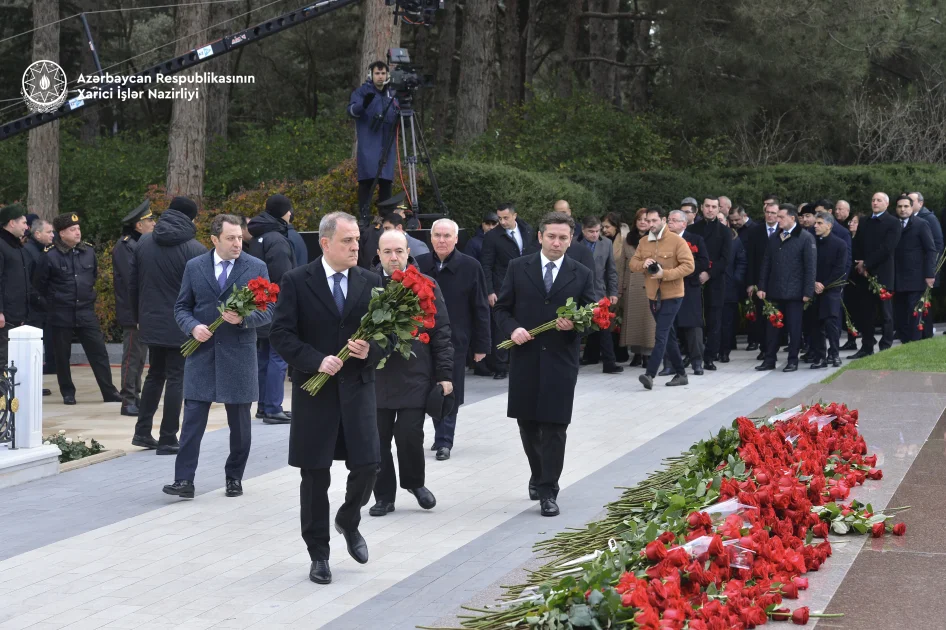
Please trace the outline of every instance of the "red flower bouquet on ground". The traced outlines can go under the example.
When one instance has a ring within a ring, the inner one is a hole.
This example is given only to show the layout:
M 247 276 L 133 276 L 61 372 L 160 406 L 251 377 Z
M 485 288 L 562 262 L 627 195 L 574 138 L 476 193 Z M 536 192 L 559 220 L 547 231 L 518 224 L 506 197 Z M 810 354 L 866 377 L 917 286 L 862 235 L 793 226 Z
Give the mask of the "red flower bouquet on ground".
M 617 314 L 610 312 L 611 302 L 606 296 L 596 303 L 591 303 L 579 308 L 573 298 L 569 298 L 564 306 L 558 308 L 556 312 L 559 317 L 568 319 L 574 323 L 576 331 L 583 332 L 587 329 L 598 331 L 609 329 Z M 555 329 L 557 320 L 552 320 L 528 331 L 533 337 L 543 332 Z M 497 349 L 510 349 L 517 345 L 511 339 L 498 344 Z
M 435 303 L 434 282 L 422 275 L 414 266 L 409 266 L 405 272 L 394 271 L 387 286 L 374 288 L 367 312 L 363 317 L 358 329 L 351 339 L 356 340 L 374 340 L 383 348 L 387 347 L 390 340 L 394 339 L 394 351 L 398 351 L 407 360 L 411 355 L 412 342 L 415 338 L 425 344 L 429 342 L 429 335 L 420 329 L 434 329 L 437 310 Z M 315 396 L 331 376 L 325 373 L 318 373 L 303 384 L 303 389 Z M 350 355 L 347 344 L 336 356 L 344 362 Z M 386 359 L 382 359 L 377 368 L 382 370 Z
M 266 311 L 269 304 L 273 304 L 278 300 L 279 286 L 261 277 L 249 281 L 247 285 L 233 291 L 224 304 L 217 308 L 222 315 L 208 326 L 211 333 L 215 332 L 223 322 L 222 314 L 227 311 L 232 311 L 245 318 L 255 310 Z M 184 357 L 190 356 L 200 347 L 201 342 L 193 337 L 182 345 L 181 352 Z

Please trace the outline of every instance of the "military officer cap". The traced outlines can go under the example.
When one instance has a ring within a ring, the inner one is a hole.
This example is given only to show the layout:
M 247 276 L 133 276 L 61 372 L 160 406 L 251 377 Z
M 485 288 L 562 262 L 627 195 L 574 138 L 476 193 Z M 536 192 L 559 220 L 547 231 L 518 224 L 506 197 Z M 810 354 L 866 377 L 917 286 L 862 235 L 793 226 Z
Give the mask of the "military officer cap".
M 124 217 L 122 221 L 123 225 L 133 226 L 136 222 L 153 217 L 152 213 L 150 210 L 150 200 L 146 200 L 129 214 Z
M 383 214 L 397 208 L 402 208 L 406 209 L 405 201 L 406 197 L 405 193 L 403 191 L 395 195 L 384 201 L 380 201 L 376 204 Z
M 65 213 L 59 215 L 53 219 L 53 226 L 55 231 L 58 232 L 80 224 L 78 215 L 74 213 Z

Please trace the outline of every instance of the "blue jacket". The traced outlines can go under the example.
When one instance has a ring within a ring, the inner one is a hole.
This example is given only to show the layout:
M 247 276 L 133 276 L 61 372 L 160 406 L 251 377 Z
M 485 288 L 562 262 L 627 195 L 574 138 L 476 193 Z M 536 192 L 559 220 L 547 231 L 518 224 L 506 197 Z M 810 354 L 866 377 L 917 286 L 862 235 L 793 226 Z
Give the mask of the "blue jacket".
M 478 227 L 474 235 L 470 238 L 465 247 L 463 253 L 479 261 L 483 245 L 484 234 L 482 227 Z
M 271 323 L 272 309 L 265 311 L 254 311 L 238 326 L 224 322 L 216 331 L 211 339 L 204 343 L 186 359 L 184 378 L 184 397 L 189 400 L 225 403 L 248 403 L 258 400 L 257 341 L 256 328 Z M 180 292 L 174 310 L 175 320 L 182 331 L 189 337 L 198 324 L 210 325 L 220 314 L 218 308 L 229 297 L 235 285 L 238 289 L 257 277 L 269 279 L 266 263 L 244 252 L 235 261 L 229 273 L 225 290 L 220 292 L 214 271 L 213 250 L 187 261 Z
M 307 246 L 298 231 L 291 225 L 289 225 L 288 232 L 288 238 L 293 248 L 293 251 L 296 267 L 305 265 L 309 263 Z
M 352 117 L 356 119 L 358 180 L 371 180 L 375 178 L 385 143 L 389 141 L 396 129 L 399 107 L 396 99 L 387 87 L 380 91 L 376 89 L 372 81 L 368 80 L 352 92 L 347 112 Z M 392 142 L 385 165 L 381 173 L 381 179 L 394 180 L 394 171 L 396 142 Z M 378 130 L 372 130 L 372 120 L 384 114 L 384 121 Z M 363 106 L 364 97 L 373 93 L 375 97 L 365 110 Z

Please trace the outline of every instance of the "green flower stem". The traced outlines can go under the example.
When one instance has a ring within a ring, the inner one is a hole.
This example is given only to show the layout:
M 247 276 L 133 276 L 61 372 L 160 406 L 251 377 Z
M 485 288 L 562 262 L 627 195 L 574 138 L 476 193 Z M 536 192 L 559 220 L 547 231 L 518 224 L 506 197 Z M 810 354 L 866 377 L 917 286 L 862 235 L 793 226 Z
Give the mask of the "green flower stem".
M 199 348 L 202 342 L 199 341 L 193 337 L 182 346 L 182 354 L 184 357 L 188 357 Z M 208 326 L 209 331 L 212 333 L 216 331 L 224 321 L 221 315 Z
M 303 386 L 304 390 L 312 395 L 316 395 L 329 379 L 331 375 L 320 372 L 306 381 Z M 350 357 L 350 351 L 347 344 L 336 355 L 340 360 L 345 361 Z M 364 340 L 367 334 L 360 328 L 351 338 L 353 340 Z
M 535 336 L 542 333 L 555 328 L 557 320 L 553 320 L 533 329 L 528 331 L 531 336 Z M 511 340 L 508 340 L 501 343 L 496 347 L 499 349 L 510 349 L 519 344 L 517 344 Z
M 810 613 L 808 618 L 837 618 L 845 616 L 843 613 L 836 613 L 832 614 L 822 613 Z

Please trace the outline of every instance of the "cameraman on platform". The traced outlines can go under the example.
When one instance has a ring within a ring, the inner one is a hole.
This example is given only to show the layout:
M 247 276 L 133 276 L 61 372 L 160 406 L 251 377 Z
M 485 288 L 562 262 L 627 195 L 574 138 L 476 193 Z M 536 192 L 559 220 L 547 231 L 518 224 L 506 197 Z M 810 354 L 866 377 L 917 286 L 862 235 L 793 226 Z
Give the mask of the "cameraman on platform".
M 363 225 L 367 223 L 373 194 L 372 188 L 386 143 L 391 144 L 378 180 L 378 200 L 383 201 L 391 197 L 392 184 L 394 173 L 396 142 L 391 142 L 392 134 L 396 133 L 396 126 L 399 107 L 392 90 L 388 87 L 389 71 L 387 64 L 381 61 L 376 61 L 368 67 L 369 78 L 351 94 L 348 114 L 356 119 L 357 144 L 358 198 L 360 218 Z

